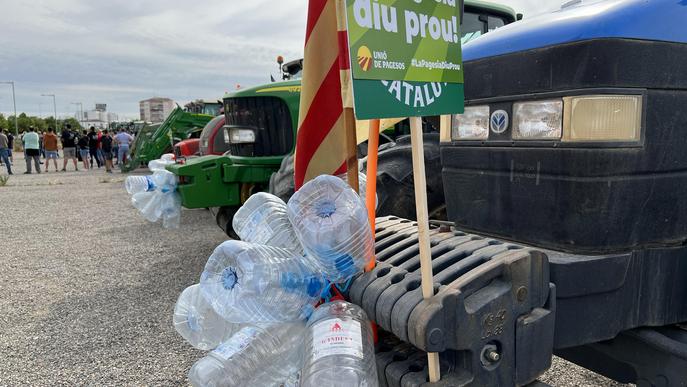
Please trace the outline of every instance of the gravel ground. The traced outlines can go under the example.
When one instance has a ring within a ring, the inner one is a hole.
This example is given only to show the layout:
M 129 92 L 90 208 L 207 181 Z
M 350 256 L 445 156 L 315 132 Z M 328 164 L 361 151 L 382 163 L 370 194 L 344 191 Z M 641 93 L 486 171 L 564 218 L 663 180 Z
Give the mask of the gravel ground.
M 25 165 L 19 154 L 15 154 L 15 174 L 6 187 L 0 187 L 0 201 L 3 215 L 0 242 L 0 386 L 166 386 L 187 385 L 186 372 L 201 353 L 187 346 L 170 325 L 176 296 L 187 286 L 197 282 L 203 266 L 212 249 L 225 239 L 208 211 L 183 211 L 181 229 L 168 231 L 144 221 L 130 205 L 123 187 L 124 176 L 118 173 L 109 176 L 102 170 L 24 175 Z M 543 381 L 555 386 L 622 386 L 557 358 Z

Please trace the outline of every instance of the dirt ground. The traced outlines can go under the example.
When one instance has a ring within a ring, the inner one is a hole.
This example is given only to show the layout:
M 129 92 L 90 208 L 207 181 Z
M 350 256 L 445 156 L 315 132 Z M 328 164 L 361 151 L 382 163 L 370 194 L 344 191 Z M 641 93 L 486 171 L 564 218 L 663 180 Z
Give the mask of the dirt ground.
M 202 353 L 185 344 L 172 328 L 172 312 L 178 295 L 185 287 L 198 281 L 201 270 L 212 250 L 225 239 L 208 210 L 183 211 L 181 229 L 169 231 L 143 220 L 131 206 L 123 187 L 124 176 L 118 173 L 109 176 L 102 170 L 60 172 L 24 175 L 25 166 L 20 154 L 15 154 L 15 173 L 6 186 L 0 188 L 0 211 L 3 215 L 0 238 L 0 386 L 166 386 L 189 385 L 185 374 Z M 608 380 L 556 358 L 554 365 L 542 380 L 554 386 L 620 386 Z

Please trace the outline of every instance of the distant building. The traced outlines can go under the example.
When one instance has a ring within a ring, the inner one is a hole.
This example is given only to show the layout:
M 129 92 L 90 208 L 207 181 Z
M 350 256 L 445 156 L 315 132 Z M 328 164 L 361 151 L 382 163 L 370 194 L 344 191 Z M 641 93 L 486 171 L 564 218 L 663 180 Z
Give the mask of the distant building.
M 106 112 L 106 104 L 96 104 L 95 110 L 90 110 L 84 111 L 82 116 L 80 118 L 78 111 L 76 116 L 79 120 L 83 126 L 87 128 L 92 126 L 98 128 L 107 128 L 110 122 L 117 121 L 118 119 L 118 115 L 114 113 Z
M 156 123 L 163 122 L 171 113 L 175 107 L 175 104 L 173 100 L 168 98 L 151 98 L 139 102 L 140 110 L 140 117 L 141 121 Z

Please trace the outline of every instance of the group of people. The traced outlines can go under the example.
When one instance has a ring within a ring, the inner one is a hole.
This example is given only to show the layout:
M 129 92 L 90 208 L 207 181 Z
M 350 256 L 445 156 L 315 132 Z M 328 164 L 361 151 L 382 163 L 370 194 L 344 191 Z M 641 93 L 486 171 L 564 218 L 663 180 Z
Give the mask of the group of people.
M 107 130 L 97 130 L 92 126 L 89 131 L 83 130 L 82 134 L 72 130 L 71 125 L 67 124 L 61 133 L 59 137 L 53 128 L 49 128 L 47 133 L 39 133 L 32 127 L 22 135 L 21 140 L 23 145 L 26 162 L 26 174 L 33 173 L 32 162 L 37 173 L 41 173 L 41 155 L 46 159 L 45 168 L 46 173 L 50 168 L 50 163 L 52 159 L 56 172 L 58 171 L 59 143 L 61 142 L 63 153 L 63 166 L 61 170 L 66 173 L 69 159 L 73 160 L 74 170 L 79 171 L 77 156 L 82 160 L 83 168 L 87 170 L 94 168 L 93 159 L 99 169 L 104 165 L 107 173 L 113 173 L 113 160 L 116 154 L 118 164 L 124 164 L 128 157 L 130 146 L 134 138 L 122 128 L 118 133 L 111 133 Z M 7 168 L 9 175 L 13 174 L 11 167 L 13 162 L 12 156 L 13 138 L 10 134 L 0 129 L 0 160 Z

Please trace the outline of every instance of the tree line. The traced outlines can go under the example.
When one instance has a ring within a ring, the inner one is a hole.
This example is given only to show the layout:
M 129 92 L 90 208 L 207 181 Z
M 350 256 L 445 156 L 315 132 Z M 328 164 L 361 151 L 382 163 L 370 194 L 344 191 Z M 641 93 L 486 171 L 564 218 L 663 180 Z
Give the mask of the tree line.
M 17 121 L 19 133 L 27 131 L 29 127 L 33 127 L 39 131 L 46 131 L 50 127 L 56 129 L 59 133 L 66 124 L 70 124 L 73 130 L 81 130 L 83 129 L 78 120 L 72 117 L 55 121 L 54 117 L 43 118 L 34 116 L 29 116 L 24 113 L 20 113 Z M 6 129 L 14 134 L 15 129 L 15 116 L 12 115 L 7 117 L 0 113 L 0 128 Z

